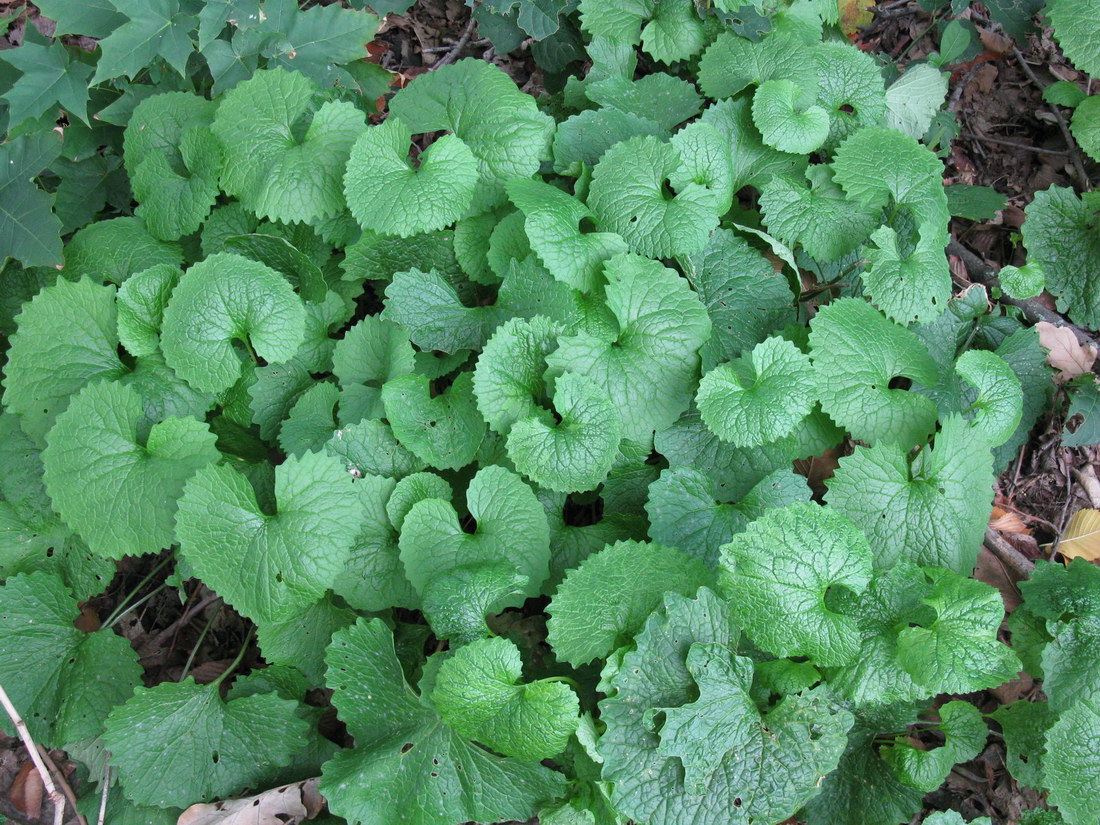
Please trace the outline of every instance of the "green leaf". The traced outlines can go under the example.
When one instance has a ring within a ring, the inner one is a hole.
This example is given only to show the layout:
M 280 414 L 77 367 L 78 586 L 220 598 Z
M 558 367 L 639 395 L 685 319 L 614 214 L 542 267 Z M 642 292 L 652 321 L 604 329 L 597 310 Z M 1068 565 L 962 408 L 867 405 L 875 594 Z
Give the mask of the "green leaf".
M 594 214 L 582 203 L 554 186 L 539 181 L 518 179 L 509 182 L 506 187 L 509 197 L 525 215 L 524 228 L 532 249 L 555 278 L 582 292 L 591 292 L 599 286 L 601 265 L 613 255 L 627 251 L 627 245 L 619 235 L 607 232 L 584 232 L 584 220 L 594 220 Z
M 533 97 L 520 92 L 512 79 L 496 66 L 477 59 L 463 59 L 432 72 L 420 75 L 390 100 L 390 112 L 403 121 L 412 133 L 417 134 L 443 130 L 451 132 L 472 151 L 479 164 L 479 182 L 473 205 L 475 212 L 485 211 L 505 201 L 504 183 L 513 177 L 528 178 L 538 171 L 542 160 L 549 157 L 549 147 L 554 128 L 553 120 L 539 110 Z
M 1034 261 L 1030 261 L 1020 268 L 1010 265 L 1003 266 L 998 274 L 998 280 L 1001 286 L 1010 297 L 1018 299 L 1024 299 L 1037 296 L 1045 289 L 1046 279 L 1045 272 L 1041 265 Z
M 272 693 L 242 697 L 224 703 L 219 694 L 219 684 L 199 685 L 190 677 L 182 682 L 165 682 L 153 688 L 137 687 L 131 699 L 114 709 L 107 721 L 105 738 L 112 761 L 128 798 L 140 805 L 185 807 L 195 802 L 231 796 L 257 784 L 269 771 L 289 763 L 301 738 L 305 736 L 309 725 L 295 714 L 297 703 Z M 173 742 L 187 742 L 189 747 L 164 747 Z
M 156 552 L 173 544 L 177 502 L 187 481 L 196 471 L 216 462 L 220 457 L 206 424 L 190 418 L 170 418 L 154 425 L 145 438 L 138 434 L 144 415 L 144 404 L 135 389 L 106 380 L 85 387 L 72 401 L 49 432 L 43 458 L 47 490 L 62 518 L 81 535 L 95 553 L 112 558 Z
M 320 600 L 301 608 L 284 620 L 263 622 L 257 629 L 257 639 L 264 658 L 270 665 L 294 667 L 304 675 L 312 688 L 323 685 L 325 669 L 324 655 L 334 633 L 354 623 L 357 617 L 355 611 L 336 605 L 330 595 Z M 233 687 L 241 682 L 238 678 Z
M 353 144 L 365 128 L 364 114 L 350 103 L 331 101 L 319 103 L 319 89 L 302 74 L 275 69 L 257 73 L 222 96 L 212 128 L 224 147 L 225 164 L 220 184 L 227 194 L 237 197 L 245 208 L 259 216 L 287 222 L 306 221 L 335 216 L 345 209 L 342 179 Z
M 61 146 L 52 133 L 39 133 L 27 134 L 0 144 L 0 169 L 4 170 L 0 178 L 0 257 L 12 257 L 28 266 L 55 265 L 61 262 L 61 222 L 52 212 L 53 199 L 34 185 L 33 179 L 58 156 Z
M 971 406 L 976 412 L 970 426 L 985 438 L 990 446 L 999 446 L 1009 439 L 1018 427 L 1022 414 L 1023 392 L 1019 379 L 1005 360 L 993 352 L 978 350 L 969 350 L 956 360 L 955 371 L 978 390 L 978 396 Z
M 686 595 L 713 581 L 713 576 L 702 561 L 670 548 L 648 542 L 620 541 L 588 557 L 575 569 L 568 572 L 546 610 L 551 617 L 547 623 L 548 641 L 558 658 L 577 667 L 609 653 L 626 642 L 639 631 L 649 614 L 661 604 L 662 595 L 670 591 Z
M 4 51 L 0 58 L 21 72 L 21 77 L 1 96 L 8 102 L 8 120 L 9 130 L 29 119 L 35 119 L 59 106 L 67 113 L 87 124 L 88 84 L 93 67 L 78 61 L 72 61 L 64 44 L 59 40 L 44 43 L 29 37 L 19 47 Z
M 399 324 L 407 330 L 411 341 L 424 351 L 435 350 L 453 354 L 464 349 L 480 349 L 496 324 L 495 308 L 481 306 L 467 307 L 461 301 L 453 285 L 434 269 L 424 272 L 414 268 L 409 270 L 395 273 L 385 292 L 386 299 L 382 317 Z
M 434 141 L 419 157 L 419 167 L 411 167 L 407 158 L 411 139 L 410 131 L 399 118 L 389 118 L 381 125 L 366 128 L 353 145 L 344 180 L 344 193 L 352 214 L 364 229 L 384 234 L 394 234 L 405 237 L 446 227 L 465 214 L 473 198 L 479 177 L 477 161 L 470 149 L 456 135 L 446 135 Z
M 1043 768 L 1044 784 L 1049 790 L 1049 798 L 1057 807 L 1067 825 L 1088 825 L 1095 821 L 1097 807 L 1100 803 L 1100 759 L 1092 742 L 1096 730 L 1100 728 L 1100 704 L 1095 696 L 1077 701 L 1061 714 L 1047 734 Z
M 112 31 L 100 43 L 102 52 L 92 84 L 108 79 L 124 76 L 132 80 L 156 58 L 161 57 L 179 74 L 186 77 L 186 63 L 193 50 L 190 34 L 197 26 L 197 18 L 189 13 L 190 5 L 181 6 L 180 0 L 109 0 L 115 9 L 127 18 L 126 22 Z
M 114 287 L 100 286 L 87 279 L 76 282 L 60 279 L 44 289 L 25 305 L 17 320 L 18 330 L 11 337 L 5 369 L 3 402 L 9 410 L 20 415 L 23 430 L 35 440 L 41 441 L 59 413 L 67 407 L 70 400 L 84 385 L 96 379 L 116 379 L 125 372 L 117 351 L 118 345 Z
M 731 187 L 735 192 L 746 185 L 759 189 L 775 175 L 790 174 L 801 175 L 807 167 L 807 159 L 803 156 L 782 152 L 766 144 L 753 121 L 751 102 L 746 96 L 721 101 L 707 108 L 701 119 L 715 127 L 729 144 L 733 177 Z
M 36 572 L 10 577 L 0 588 L 0 679 L 9 697 L 23 718 L 32 737 L 62 747 L 79 744 L 84 747 L 101 736 L 109 708 L 124 701 L 140 682 L 142 669 L 128 641 L 107 629 L 90 634 L 74 628 L 74 621 L 80 614 L 79 604 L 56 573 Z M 11 730 L 5 717 L 4 731 Z
M 345 568 L 363 515 L 358 491 L 338 460 L 323 453 L 307 453 L 300 458 L 289 458 L 275 470 L 275 513 L 261 511 L 253 489 L 244 477 L 227 466 L 210 466 L 198 471 L 185 485 L 177 516 L 177 534 L 181 552 L 195 574 L 226 599 L 237 611 L 259 622 L 282 619 L 321 597 Z
M 869 268 L 861 273 L 865 291 L 874 304 L 894 321 L 903 324 L 933 320 L 945 310 L 950 299 L 952 286 L 950 271 L 944 251 L 946 236 L 931 223 L 923 223 L 920 228 L 918 241 L 908 254 L 903 254 L 899 248 L 897 232 L 892 227 L 882 226 L 871 233 L 870 239 L 876 246 L 864 248 L 864 255 L 870 264 Z
M 1091 75 L 1100 75 L 1100 59 L 1097 49 L 1100 44 L 1100 2 L 1096 0 L 1064 0 L 1060 2 L 1052 3 L 1046 13 L 1054 27 L 1054 34 L 1067 58 L 1080 70 Z
M 828 113 L 817 105 L 804 106 L 799 103 L 802 93 L 799 87 L 791 80 L 768 80 L 758 88 L 753 98 L 753 120 L 767 144 L 781 151 L 796 154 L 807 154 L 819 148 L 828 139 L 830 124 Z
M 388 424 L 379 419 L 367 419 L 351 424 L 346 424 L 336 431 L 326 445 L 326 452 L 341 458 L 346 471 L 356 477 L 371 475 L 400 478 L 423 469 L 425 465 L 419 458 L 399 443 Z
M 36 4 L 43 15 L 55 21 L 57 34 L 82 34 L 90 37 L 103 38 L 107 36 L 125 22 L 125 18 L 118 13 L 110 0 L 87 0 L 87 2 L 74 3 L 69 0 L 44 0 Z
M 314 261 L 285 238 L 261 233 L 250 233 L 226 237 L 222 246 L 224 251 L 242 255 L 264 264 L 277 271 L 296 287 L 304 300 L 314 304 L 323 302 L 330 292 L 321 268 Z
M 87 276 L 98 282 L 106 281 L 121 285 L 132 275 L 158 264 L 168 264 L 178 267 L 184 265 L 181 246 L 173 241 L 160 240 L 153 236 L 139 217 L 120 217 L 93 223 L 79 230 L 65 246 L 65 277 L 72 281 Z
M 927 131 L 935 115 L 942 107 L 946 99 L 948 88 L 947 74 L 928 64 L 917 64 L 907 69 L 886 91 L 886 125 L 916 140 L 920 139 Z
M 388 381 L 382 387 L 381 398 L 394 433 L 402 444 L 424 461 L 440 469 L 457 469 L 471 462 L 484 437 L 485 425 L 474 401 L 472 373 L 464 372 L 443 392 L 432 398 L 430 391 L 430 382 L 425 376 L 412 374 L 399 376 Z
M 936 693 L 964 693 L 998 685 L 1017 676 L 1022 666 L 1014 653 L 996 638 L 1004 615 L 1004 606 L 999 592 L 987 584 L 942 570 L 933 569 L 929 574 L 933 583 L 932 592 L 921 601 L 935 610 L 936 618 L 925 626 L 911 626 L 900 631 L 897 642 L 897 658 L 903 669 L 913 678 L 925 684 L 934 685 Z
M 895 745 L 882 747 L 879 753 L 905 783 L 926 793 L 934 790 L 942 784 L 951 770 L 955 765 L 975 758 L 984 746 L 989 732 L 982 715 L 974 705 L 963 701 L 950 701 L 939 707 L 940 722 L 939 729 L 944 732 L 946 741 L 942 746 L 929 750 L 921 750 L 910 745 L 907 737 L 897 737 Z
M 666 181 L 680 169 L 682 161 L 675 148 L 653 137 L 637 137 L 619 143 L 604 153 L 594 171 L 587 204 L 602 226 L 621 236 L 632 251 L 651 257 L 660 258 L 695 254 L 705 247 L 709 235 L 718 223 L 718 198 L 709 188 L 694 182 L 686 182 L 674 192 L 667 191 Z
M 943 164 L 932 152 L 912 138 L 896 130 L 883 127 L 869 127 L 860 130 L 843 142 L 837 150 L 833 164 L 834 180 L 843 187 L 849 198 L 870 207 L 886 206 L 891 197 L 897 206 L 904 206 L 919 223 L 929 223 L 936 227 L 945 227 L 948 219 L 947 201 L 942 183 Z
M 1100 211 L 1100 202 L 1080 199 L 1070 188 L 1053 186 L 1038 192 L 1025 210 L 1026 216 L 1022 232 L 1029 259 L 1038 262 L 1045 272 L 1047 289 L 1058 298 L 1058 308 L 1069 314 L 1076 323 L 1090 327 L 1100 326 L 1100 289 L 1087 262 L 1100 255 L 1100 232 L 1096 228 L 1097 215 Z
M 384 413 L 381 401 L 381 387 L 387 380 L 413 372 L 415 364 L 414 351 L 406 331 L 399 325 L 375 315 L 365 317 L 347 331 L 335 345 L 332 371 L 341 385 L 342 395 L 341 405 L 346 405 L 353 395 L 366 413 L 363 418 L 381 417 Z
M 302 73 L 324 87 L 331 87 L 334 82 L 346 80 L 347 73 L 334 68 L 333 64 L 347 64 L 365 57 L 365 46 L 373 39 L 380 20 L 374 15 L 334 5 L 325 5 L 301 10 L 295 5 L 287 22 L 272 26 L 272 17 L 260 22 L 259 29 L 276 33 L 275 44 L 263 50 L 269 67 L 280 67 Z M 272 4 L 268 2 L 268 13 Z
M 712 233 L 706 247 L 690 259 L 690 276 L 712 322 L 712 333 L 704 342 L 701 351 L 704 367 L 738 357 L 740 353 L 762 342 L 775 330 L 794 320 L 794 297 L 786 278 L 776 271 L 768 260 L 744 240 L 728 229 L 720 229 Z
M 607 392 L 616 407 L 633 412 L 624 422 L 623 438 L 648 442 L 652 432 L 666 428 L 687 408 L 696 378 L 699 361 L 698 351 L 710 332 L 711 323 L 697 295 L 692 292 L 687 281 L 659 263 L 628 253 L 611 258 L 605 265 L 607 307 L 618 321 L 618 336 L 597 336 L 587 333 L 559 337 L 559 348 L 548 356 L 547 363 L 556 373 L 573 372 L 586 376 Z
M 584 88 L 588 99 L 602 107 L 608 107 L 657 123 L 663 136 L 680 124 L 696 115 L 702 106 L 702 100 L 693 84 L 686 80 L 663 73 L 654 73 L 633 81 L 621 76 L 612 76 L 589 84 Z
M 825 695 L 806 694 L 788 698 L 767 714 L 761 714 L 748 694 L 752 681 L 751 659 L 733 656 L 728 648 L 718 644 L 695 643 L 689 650 L 686 664 L 700 690 L 697 701 L 677 707 L 663 708 L 666 720 L 660 732 L 659 756 L 679 758 L 684 767 L 684 790 L 691 795 L 704 795 L 714 786 L 737 789 L 741 810 L 768 821 L 798 807 L 798 802 L 813 794 L 819 781 L 839 759 L 853 717 L 842 709 L 830 714 Z M 779 784 L 767 766 L 776 759 L 800 765 L 801 771 L 788 773 Z M 676 818 L 659 816 L 651 822 L 682 821 Z
M 769 232 L 790 246 L 800 243 L 809 255 L 820 261 L 831 261 L 853 252 L 880 222 L 879 210 L 864 207 L 846 198 L 842 190 L 833 182 L 831 168 L 818 165 L 808 168 L 805 178 L 809 181 L 809 188 L 798 178 L 778 175 L 771 178 L 762 188 L 760 202 Z
M 301 300 L 281 275 L 265 265 L 234 254 L 218 253 L 189 268 L 174 291 L 164 312 L 161 346 L 168 364 L 183 378 L 198 389 L 219 393 L 234 384 L 241 374 L 243 361 L 233 345 L 234 340 L 247 340 L 257 355 L 272 363 L 289 362 L 304 339 L 305 313 Z
M 716 99 L 731 97 L 751 85 L 760 85 L 772 80 L 790 81 L 800 91 L 804 102 L 811 102 L 816 93 L 818 81 L 815 61 L 807 53 L 806 45 L 793 33 L 776 31 L 755 42 L 730 32 L 722 33 L 707 49 L 699 63 L 698 80 L 700 87 L 707 96 Z
M 584 110 L 559 123 L 554 137 L 553 150 L 555 171 L 562 174 L 577 174 L 582 166 L 593 167 L 610 147 L 629 138 L 646 135 L 661 136 L 666 132 L 659 123 L 650 118 L 612 108 Z
M 436 637 L 449 639 L 453 647 L 458 647 L 488 636 L 491 632 L 486 622 L 486 616 L 502 611 L 506 604 L 522 593 L 527 584 L 527 578 L 506 563 L 494 562 L 484 562 L 476 564 L 459 566 L 431 579 L 424 589 L 423 610 Z
M 432 702 L 444 722 L 458 735 L 475 740 L 501 754 L 532 762 L 553 757 L 563 751 L 579 720 L 579 700 L 568 685 L 548 679 L 526 683 L 520 682 L 522 667 L 519 649 L 507 639 L 492 638 L 470 642 L 441 664 L 431 696 Z
M 852 716 L 829 707 L 819 693 L 792 697 L 762 715 L 748 696 L 753 669 L 750 661 L 730 654 L 737 639 L 725 603 L 703 588 L 694 601 L 669 592 L 637 638 L 637 649 L 627 652 L 616 669 L 610 663 L 603 673 L 609 697 L 600 702 L 601 718 L 608 727 L 597 744 L 604 778 L 613 782 L 613 802 L 621 814 L 656 825 L 683 825 L 698 821 L 773 822 L 793 814 L 815 791 L 817 782 L 835 766 Z M 777 761 L 793 767 L 778 774 L 766 768 Z M 655 715 L 664 715 L 664 726 L 657 729 Z
M 118 337 L 123 345 L 134 356 L 148 356 L 158 351 L 164 310 L 182 275 L 178 268 L 170 264 L 157 264 L 127 279 L 119 289 L 116 300 Z
M 1043 100 L 1049 103 L 1075 109 L 1088 95 L 1075 82 L 1059 80 L 1045 87 L 1043 91 Z
M 549 529 L 543 509 L 531 490 L 518 476 L 502 467 L 492 465 L 481 468 L 470 482 L 466 492 L 466 506 L 477 527 L 471 534 L 463 531 L 456 511 L 449 501 L 436 498 L 428 498 L 415 502 L 404 517 L 400 538 L 400 557 L 409 580 L 418 592 L 422 592 L 432 578 L 458 566 L 483 562 L 505 561 L 517 572 L 529 578 L 523 594 L 537 595 L 548 574 L 549 551 Z
M 1075 420 L 1076 415 L 1081 417 L 1074 431 L 1063 428 L 1062 444 L 1068 447 L 1084 446 L 1100 442 L 1100 428 L 1096 425 L 1100 424 L 1100 385 L 1093 378 L 1086 376 L 1087 381 L 1075 386 L 1070 405 L 1066 412 L 1066 421 Z
M 374 823 L 393 822 L 397 804 L 402 808 L 410 825 L 450 825 L 454 822 L 524 820 L 535 813 L 540 802 L 560 797 L 566 789 L 562 775 L 536 764 L 528 764 L 491 754 L 465 740 L 443 722 L 436 711 L 422 703 L 408 686 L 394 650 L 392 633 L 380 619 L 362 620 L 336 635 L 325 657 L 329 665 L 328 686 L 334 690 L 333 702 L 356 742 L 356 748 L 342 750 L 324 766 L 320 788 L 334 813 L 354 821 Z
M 1007 199 L 991 187 L 966 185 L 962 184 L 953 184 L 944 187 L 947 198 L 948 206 L 951 215 L 977 221 L 990 220 L 996 217 L 996 213 L 1005 207 Z
M 907 329 L 891 322 L 863 300 L 844 298 L 823 307 L 812 321 L 809 339 L 814 367 L 819 375 L 818 394 L 823 410 L 857 439 L 869 442 L 896 442 L 906 449 L 932 432 L 937 417 L 935 405 L 928 399 L 915 393 L 888 387 L 892 379 L 901 376 L 928 385 L 935 383 L 936 365 L 917 336 Z
M 279 430 L 278 443 L 286 455 L 299 457 L 304 453 L 320 450 L 332 436 L 337 427 L 335 411 L 340 397 L 340 392 L 336 385 L 330 382 L 319 382 L 302 394 L 295 403 Z
M 497 328 L 479 356 L 473 375 L 473 385 L 479 411 L 493 432 L 506 435 L 517 421 L 539 416 L 541 408 L 540 404 L 546 391 L 544 376 L 547 368 L 546 358 L 557 347 L 557 337 L 563 332 L 560 324 L 541 316 L 529 319 L 513 318 Z
M 830 114 L 830 131 L 826 146 L 831 149 L 862 127 L 879 125 L 885 117 L 887 105 L 880 66 L 871 55 L 846 43 L 825 41 L 813 49 L 819 81 L 816 102 Z
M 975 438 L 960 415 L 946 418 L 932 448 L 924 447 L 910 460 L 908 445 L 883 443 L 868 447 L 857 447 L 853 455 L 841 458 L 827 494 L 828 503 L 864 529 L 871 544 L 876 567 L 886 568 L 905 558 L 918 564 L 946 567 L 966 575 L 972 571 L 988 519 L 993 472 L 988 445 L 982 437 Z
M 659 479 L 649 485 L 649 496 L 645 507 L 650 523 L 649 533 L 655 542 L 679 549 L 693 556 L 704 559 L 712 569 L 717 567 L 720 548 L 768 510 L 810 499 L 810 491 L 803 478 L 786 469 L 777 470 L 756 484 L 736 503 L 717 501 L 712 491 L 713 484 L 705 473 L 690 467 L 663 470 Z
M 857 595 L 867 587 L 871 576 L 871 551 L 859 529 L 837 512 L 808 502 L 799 502 L 782 509 L 770 510 L 721 548 L 719 585 L 730 596 L 731 614 L 758 647 L 780 657 L 809 656 L 815 663 L 826 666 L 848 664 L 859 654 L 859 637 L 855 618 L 831 608 L 825 591 L 842 587 Z M 799 616 L 799 622 L 788 621 L 791 616 Z
M 545 414 L 521 419 L 513 425 L 508 435 L 507 445 L 508 455 L 519 471 L 541 486 L 564 492 L 593 489 L 607 477 L 617 453 L 622 431 L 620 413 L 604 390 L 592 385 L 589 379 L 575 373 L 566 373 L 555 379 L 554 410 L 560 420 L 554 425 Z
M 1056 717 L 1050 710 L 1047 702 L 1018 700 L 1010 704 L 999 706 L 990 716 L 1000 724 L 1005 743 L 1006 754 L 1005 758 L 1006 766 L 1014 779 L 1022 785 L 1034 788 L 1043 788 L 1042 758 L 1045 754 L 1045 738 Z M 1017 641 L 1014 633 L 1013 642 Z
M 802 418 L 808 415 L 816 399 L 814 372 L 809 358 L 792 343 L 783 338 L 773 337 L 761 342 L 742 358 L 720 365 L 703 376 L 696 397 L 696 403 L 705 423 L 720 438 L 740 447 L 757 446 L 773 442 L 789 434 Z

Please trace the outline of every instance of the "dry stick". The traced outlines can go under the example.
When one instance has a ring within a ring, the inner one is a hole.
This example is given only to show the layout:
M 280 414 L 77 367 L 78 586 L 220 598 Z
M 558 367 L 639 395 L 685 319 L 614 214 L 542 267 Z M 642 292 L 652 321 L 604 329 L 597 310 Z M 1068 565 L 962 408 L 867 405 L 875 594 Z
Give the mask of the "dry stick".
M 68 800 L 77 816 L 77 820 L 80 825 L 88 825 L 86 818 L 81 814 L 77 808 L 77 802 L 75 794 L 63 775 L 51 758 L 48 752 L 42 745 L 38 745 L 39 752 L 44 762 L 56 777 L 61 790 Z
M 43 761 L 36 744 L 30 735 L 29 731 L 22 717 L 12 703 L 4 688 L 0 684 L 0 703 L 13 723 L 43 783 L 54 809 L 54 825 L 61 825 L 64 816 L 65 798 L 55 785 L 52 776 Z
M 194 617 L 211 604 L 222 599 L 217 593 L 212 593 L 190 608 L 177 619 L 154 637 L 149 646 L 150 651 L 161 647 L 171 636 L 189 623 Z
M 1051 103 L 1050 110 L 1066 142 L 1073 167 L 1079 179 L 1079 183 L 1086 192 L 1090 189 L 1089 183 L 1079 149 L 1062 114 L 1057 105 Z M 1013 52 L 1019 64 L 1032 83 L 1039 89 L 1040 93 L 1044 92 L 1046 87 L 1039 79 L 1026 61 L 1023 55 L 1017 47 L 1013 45 Z
M 1068 156 L 1070 153 L 1066 150 L 1053 150 L 1020 143 L 1004 139 L 981 135 L 973 132 L 964 131 L 960 133 L 963 137 L 1005 146 L 1036 153 L 1058 156 Z
M 1034 562 L 1015 548 L 996 531 L 990 528 L 986 530 L 983 544 L 988 549 L 1007 567 L 1023 579 L 1027 579 L 1034 568 Z
M 471 16 L 460 38 L 454 45 L 449 52 L 430 67 L 429 71 L 433 71 L 451 63 L 456 59 L 461 51 L 469 41 L 475 26 L 475 22 L 471 12 Z
M 1079 343 L 1086 345 L 1094 343 L 1093 338 L 1088 332 L 1067 321 L 1064 317 L 1032 299 L 1014 299 L 1002 294 L 999 302 L 1019 308 L 1027 319 L 1033 323 L 1043 321 L 1065 327 L 1073 333 Z M 973 281 L 988 286 L 998 286 L 997 269 L 986 263 L 977 255 L 953 239 L 947 246 L 947 252 L 961 259 Z
M 97 825 L 105 825 L 105 820 L 106 808 L 110 786 L 110 778 L 111 772 L 108 754 L 108 760 L 105 764 L 104 769 L 104 777 L 100 803 L 97 819 Z

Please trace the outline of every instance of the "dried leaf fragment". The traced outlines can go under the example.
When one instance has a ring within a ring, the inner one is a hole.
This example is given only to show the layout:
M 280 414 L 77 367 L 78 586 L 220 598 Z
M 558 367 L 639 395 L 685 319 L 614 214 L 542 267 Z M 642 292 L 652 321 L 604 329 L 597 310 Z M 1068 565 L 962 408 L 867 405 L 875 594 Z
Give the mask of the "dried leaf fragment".
M 183 811 L 177 821 L 177 825 L 297 825 L 304 821 L 314 819 L 324 806 L 324 799 L 317 790 L 317 778 L 272 789 L 252 797 L 219 801 L 211 804 L 195 804 Z
M 1047 363 L 1060 371 L 1055 380 L 1061 383 L 1091 371 L 1097 356 L 1096 348 L 1090 346 L 1086 347 L 1080 344 L 1070 329 L 1045 322 L 1039 322 L 1035 326 L 1039 334 L 1041 346 L 1048 350 Z
M 1064 556 L 1070 559 L 1079 557 L 1089 561 L 1095 561 L 1100 559 L 1100 510 L 1094 509 L 1082 509 L 1073 515 L 1066 527 L 1061 541 L 1058 546 L 1058 551 Z

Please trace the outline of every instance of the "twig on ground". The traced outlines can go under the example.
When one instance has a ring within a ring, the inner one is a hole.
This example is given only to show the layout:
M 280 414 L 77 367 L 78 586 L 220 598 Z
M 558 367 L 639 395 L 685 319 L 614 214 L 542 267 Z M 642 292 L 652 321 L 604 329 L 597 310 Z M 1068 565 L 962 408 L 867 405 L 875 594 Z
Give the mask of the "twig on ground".
M 1078 178 L 1079 185 L 1087 192 L 1090 188 L 1089 183 L 1080 151 L 1060 110 L 1057 105 L 1051 105 L 1049 109 L 1061 131 L 1068 147 L 1070 160 Z M 1019 48 L 1013 45 L 1013 53 L 1021 67 L 1029 79 L 1042 93 L 1046 87 L 1039 79 L 1025 59 Z
M 466 46 L 470 39 L 476 24 L 472 14 L 462 34 L 451 50 L 430 67 L 429 71 L 433 71 L 451 63 L 455 61 L 462 50 Z
M 1004 295 L 999 299 L 1001 303 L 1019 308 L 1027 319 L 1033 323 L 1044 321 L 1070 329 L 1080 344 L 1090 344 L 1094 342 L 1093 336 L 1081 328 L 1071 323 L 1060 314 L 1049 309 L 1033 299 L 1014 299 Z M 988 286 L 999 286 L 996 268 L 986 263 L 977 255 L 953 239 L 947 246 L 947 253 L 961 259 L 972 281 Z
M 1045 154 L 1057 156 L 1066 156 L 1070 154 L 1067 150 L 1054 150 L 1028 145 L 1005 139 L 982 135 L 972 132 L 962 131 L 961 136 L 977 140 L 1010 147 L 1040 154 Z
M 1073 476 L 1078 482 L 1085 492 L 1094 508 L 1100 509 L 1100 482 L 1092 465 L 1087 465 L 1083 468 L 1075 468 L 1071 471 Z
M 44 762 L 37 746 L 30 734 L 25 722 L 11 701 L 4 688 L 0 684 L 0 703 L 15 727 L 41 779 L 54 810 L 54 825 L 61 825 L 64 816 L 65 798 L 56 786 L 50 773 Z
M 983 544 L 992 553 L 1008 568 L 1018 575 L 1022 579 L 1027 579 L 1034 568 L 1034 562 L 1014 547 L 995 530 L 990 528 L 986 530 Z
M 66 780 L 64 775 L 58 768 L 51 758 L 48 752 L 42 745 L 38 745 L 38 751 L 44 762 L 55 776 L 60 789 L 71 805 L 79 825 L 88 825 L 86 818 L 80 813 L 77 807 L 77 802 L 75 794 Z M 61 822 L 61 818 L 55 813 L 56 822 Z M 63 816 L 64 806 L 62 803 L 61 811 Z
M 111 772 L 109 760 L 104 764 L 104 773 L 103 784 L 100 803 L 97 819 L 97 825 L 105 825 L 106 808 L 110 787 L 110 780 Z
M 177 619 L 161 631 L 149 644 L 148 649 L 155 650 L 159 648 L 170 638 L 187 624 L 204 609 L 221 598 L 217 593 L 211 593 L 197 604 L 188 609 Z

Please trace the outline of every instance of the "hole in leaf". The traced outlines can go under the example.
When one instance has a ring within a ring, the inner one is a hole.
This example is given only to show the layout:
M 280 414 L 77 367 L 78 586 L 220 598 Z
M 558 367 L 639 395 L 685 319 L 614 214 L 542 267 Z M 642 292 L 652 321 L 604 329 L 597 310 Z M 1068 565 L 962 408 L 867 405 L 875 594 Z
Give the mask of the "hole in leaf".
M 743 803 L 742 804 L 742 799 L 739 797 L 735 797 L 733 803 L 735 808 L 741 808 Z
M 896 376 L 890 380 L 888 387 L 891 389 L 909 390 L 912 386 L 912 380 L 904 376 Z
M 410 751 L 414 747 L 414 743 L 405 743 L 402 747 L 400 751 L 401 754 L 404 754 Z
M 217 750 L 212 753 L 212 762 L 216 764 L 220 761 L 220 754 Z
M 854 114 L 855 110 L 850 104 L 842 104 L 838 109 L 838 111 L 847 114 Z

